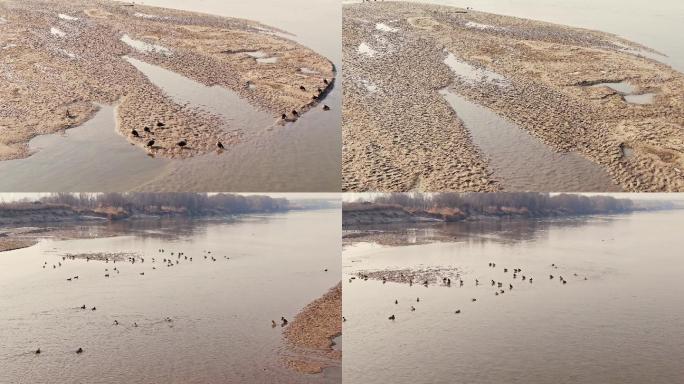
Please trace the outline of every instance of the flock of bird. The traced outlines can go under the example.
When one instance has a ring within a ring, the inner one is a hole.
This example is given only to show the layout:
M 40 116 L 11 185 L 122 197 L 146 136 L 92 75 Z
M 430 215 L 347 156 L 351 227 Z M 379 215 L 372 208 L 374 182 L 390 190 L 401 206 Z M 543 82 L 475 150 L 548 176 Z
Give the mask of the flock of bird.
M 162 257 L 162 264 L 168 267 L 178 266 L 182 261 L 193 262 L 193 257 L 189 257 L 183 252 L 170 252 L 170 257 Z M 125 261 L 131 264 L 140 263 L 145 263 L 146 259 L 143 257 L 136 257 L 128 256 Z M 88 262 L 95 260 L 103 261 L 107 264 L 111 261 L 113 265 L 117 263 L 116 258 L 112 258 L 106 257 L 102 259 L 96 259 L 88 256 L 84 259 Z M 104 268 L 104 277 L 109 279 L 112 273 L 120 274 L 121 270 L 117 267 L 113 267 L 112 269 Z M 215 262 L 219 260 L 211 254 L 212 252 L 205 250 L 202 256 L 204 260 Z M 97 311 L 96 306 L 88 307 L 84 304 L 77 308 L 83 310 Z M 281 328 L 287 326 L 289 322 L 284 316 L 281 316 L 280 323 Z M 76 260 L 78 257 L 71 255 L 62 256 L 62 261 L 70 260 Z M 56 264 L 51 265 L 54 270 L 63 266 L 61 261 Z M 79 276 L 73 276 L 66 279 L 69 282 L 79 279 Z M 271 324 L 272 328 L 278 327 L 276 321 L 272 319 Z M 158 248 L 158 253 L 165 254 L 166 250 L 162 248 Z M 120 322 L 115 318 L 112 325 L 119 326 Z M 167 316 L 164 321 L 170 324 L 173 320 Z M 157 257 L 151 257 L 151 263 L 157 263 Z M 140 327 L 136 321 L 131 325 L 135 328 Z M 81 347 L 75 352 L 79 354 L 84 352 Z M 46 260 L 41 268 L 45 269 L 48 264 Z M 40 354 L 42 349 L 38 348 L 34 354 Z M 231 259 L 227 256 L 222 256 L 226 261 Z M 146 272 L 139 272 L 139 275 L 144 276 Z M 156 266 L 152 266 L 151 270 L 156 270 Z M 323 272 L 329 272 L 326 267 Z
M 186 139 L 182 139 L 176 143 L 177 146 L 183 148 L 187 146 L 188 142 Z M 136 138 L 141 138 L 140 133 L 135 129 L 131 129 L 131 135 Z M 155 144 L 155 139 L 151 139 L 146 142 L 146 147 L 153 148 Z M 144 132 L 154 135 L 151 127 L 145 126 L 143 129 Z M 162 129 L 165 127 L 165 123 L 161 122 L 162 121 L 157 121 L 156 126 L 158 129 Z M 219 141 L 215 145 L 220 149 L 225 149 L 224 145 Z
M 189 257 L 183 252 L 170 252 L 170 256 L 175 256 L 175 259 L 168 257 L 163 257 L 161 262 L 168 267 L 179 265 L 181 261 L 193 262 L 193 257 Z M 145 258 L 141 257 L 137 258 L 128 256 L 125 261 L 131 264 L 140 263 L 145 263 Z M 110 261 L 114 264 L 118 263 L 116 259 L 107 257 L 101 260 L 92 258 L 88 256 L 84 259 L 88 262 L 95 260 L 103 261 L 108 264 Z M 111 273 L 116 272 L 117 275 L 122 271 L 117 267 L 113 267 L 111 271 L 107 268 L 104 269 L 104 277 L 109 278 Z M 211 251 L 204 250 L 203 259 L 209 261 L 216 262 L 218 259 L 211 255 Z M 82 310 L 97 311 L 97 306 L 89 307 L 84 304 L 77 308 Z M 78 257 L 71 255 L 61 256 L 62 261 L 70 260 L 76 260 Z M 52 265 L 52 269 L 56 269 L 63 266 L 61 261 Z M 79 279 L 79 276 L 73 276 L 65 279 L 69 282 Z M 163 321 L 169 323 L 173 322 L 173 318 L 165 317 Z M 84 352 L 83 348 L 79 347 L 76 351 L 77 355 Z M 119 326 L 120 322 L 115 318 L 112 326 Z M 33 352 L 41 355 L 42 351 L 40 347 Z M 166 249 L 160 248 L 157 253 L 166 253 Z M 136 321 L 131 325 L 135 328 L 140 327 Z M 156 263 L 158 258 L 152 257 L 150 262 Z M 48 264 L 46 260 L 41 268 L 45 269 Z M 287 324 L 287 320 L 282 317 L 283 326 Z M 139 275 L 144 276 L 146 272 L 139 272 Z M 230 260 L 230 257 L 224 256 L 224 260 Z M 152 266 L 152 270 L 156 270 L 156 266 Z
M 522 268 L 503 268 L 503 273 L 511 275 L 512 279 L 533 284 L 534 277 L 524 274 Z M 504 282 L 491 279 L 489 285 L 494 288 L 494 295 L 499 296 L 511 291 L 514 289 L 513 282 Z M 557 279 L 562 285 L 566 285 L 569 281 L 561 275 L 557 276 L 549 273 L 549 280 Z M 451 277 L 443 277 L 440 284 L 445 287 L 452 287 Z M 464 287 L 465 281 L 457 275 L 457 282 L 459 287 Z M 366 274 L 360 272 L 359 277 L 366 282 L 370 277 Z M 474 281 L 475 288 L 484 284 L 477 277 Z M 428 287 L 430 284 L 427 279 L 420 282 L 423 286 Z M 496 268 L 496 263 L 489 261 L 488 268 Z M 397 319 L 396 314 L 392 314 L 387 318 L 393 321 Z M 414 283 L 413 278 L 409 278 L 408 282 L 411 287 Z M 454 314 L 461 314 L 461 309 L 455 309 Z M 412 312 L 416 310 L 415 306 L 411 304 L 410 309 Z M 550 267 L 558 270 L 558 266 L 554 263 Z M 351 277 L 348 282 L 352 282 L 357 277 Z M 386 278 L 382 277 L 383 285 L 387 282 Z M 476 302 L 478 298 L 471 298 L 471 302 Z M 395 299 L 393 304 L 398 305 L 399 300 Z M 573 277 L 579 277 L 578 273 L 573 273 Z M 420 297 L 416 297 L 416 303 L 420 302 Z M 588 280 L 588 277 L 583 277 L 583 280 Z M 345 317 L 342 321 L 346 321 Z
M 295 121 L 300 115 L 297 110 L 292 110 L 291 113 L 292 117 L 290 118 L 287 113 L 283 113 L 281 116 L 282 121 Z M 317 88 L 317 93 L 312 96 L 312 100 L 318 100 L 325 93 L 325 89 Z M 330 107 L 327 105 L 323 105 L 323 111 L 329 111 Z M 323 79 L 323 83 L 327 86 L 331 83 L 327 79 Z M 308 90 L 302 85 L 300 85 L 299 88 L 302 91 L 306 92 Z
M 282 120 L 295 121 L 300 116 L 297 110 L 291 111 L 292 119 L 288 120 L 288 115 L 284 113 L 281 116 Z M 317 93 L 312 96 L 312 100 L 318 100 L 323 94 L 326 91 L 317 87 Z M 184 148 L 188 145 L 188 141 L 186 139 L 182 139 L 175 144 L 180 148 Z M 145 145 L 149 148 L 153 148 L 156 142 L 155 139 L 149 139 Z M 140 138 L 141 136 L 137 129 L 132 129 L 130 133 L 134 138 Z M 144 126 L 143 131 L 151 135 L 155 134 L 150 126 Z M 164 129 L 166 124 L 160 121 L 157 121 L 156 126 L 157 129 Z M 223 145 L 221 141 L 217 141 L 216 147 L 221 150 L 225 149 L 224 143 Z M 322 109 L 329 112 L 330 108 L 328 105 L 324 105 Z M 327 79 L 323 79 L 323 83 L 327 86 L 331 83 Z M 298 88 L 303 91 L 307 91 L 306 87 L 302 85 Z M 68 109 L 66 113 L 68 118 L 73 118 Z

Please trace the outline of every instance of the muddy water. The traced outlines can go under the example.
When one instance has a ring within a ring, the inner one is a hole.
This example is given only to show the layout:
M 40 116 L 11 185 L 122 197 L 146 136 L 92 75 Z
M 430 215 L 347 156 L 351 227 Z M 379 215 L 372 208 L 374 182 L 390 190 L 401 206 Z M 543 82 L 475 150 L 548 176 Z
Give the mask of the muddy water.
M 124 58 L 146 76 L 150 81 L 178 104 L 189 104 L 208 112 L 219 115 L 226 120 L 226 128 L 230 130 L 239 130 L 248 134 L 264 130 L 275 123 L 275 118 L 268 113 L 258 109 L 242 98 L 235 92 L 220 86 L 209 87 L 171 71 L 130 57 Z
M 116 237 L 62 241 L 46 240 L 30 248 L 0 254 L 0 338 L 4 341 L 0 353 L 0 383 L 86 382 L 91 383 L 232 383 L 243 382 L 314 383 L 339 382 L 339 372 L 330 371 L 320 375 L 300 375 L 283 368 L 278 359 L 284 346 L 280 327 L 271 328 L 271 320 L 283 316 L 290 319 L 309 302 L 319 297 L 339 281 L 340 215 L 338 211 L 314 211 L 284 214 L 242 217 L 235 220 L 208 220 L 204 221 L 158 220 L 117 223 L 112 225 Z M 130 252 L 145 256 L 145 263 L 62 260 L 60 254 L 92 252 Z M 193 258 L 192 262 L 182 258 L 179 264 L 167 268 L 161 259 L 179 251 Z M 208 250 L 218 260 L 203 259 Z M 79 356 L 75 352 L 80 346 L 85 352 Z M 97 311 L 79 309 L 83 304 Z M 104 278 L 105 269 L 109 269 L 110 278 Z M 86 226 L 79 229 L 86 231 L 95 230 Z M 41 347 L 40 356 L 32 352 Z M 78 280 L 66 281 L 77 274 Z M 63 266 L 52 269 L 60 261 Z
M 64 134 L 54 135 L 45 135 L 34 138 L 29 144 L 30 150 L 35 153 L 28 158 L 0 162 L 1 188 L 6 191 L 100 191 L 127 190 L 155 179 L 168 164 L 169 160 L 150 158 L 145 153 L 126 141 L 116 130 L 114 119 L 115 109 L 110 106 L 102 106 L 93 118 L 81 126 L 67 130 Z
M 43 151 L 23 160 L 0 162 L 3 178 L 0 191 L 81 191 L 85 190 L 114 191 L 130 190 L 197 191 L 219 190 L 224 191 L 340 191 L 341 132 L 341 89 L 336 85 L 321 103 L 331 106 L 331 111 L 322 111 L 320 107 L 306 113 L 294 123 L 271 128 L 274 118 L 257 111 L 244 100 L 237 101 L 215 87 L 205 87 L 174 73 L 140 62 L 136 66 L 145 72 L 152 81 L 174 97 L 184 99 L 202 107 L 208 107 L 230 118 L 232 125 L 248 129 L 249 133 L 260 132 L 257 136 L 220 154 L 213 153 L 186 160 L 160 160 L 147 157 L 142 149 L 127 145 L 124 137 L 112 135 L 114 120 L 108 122 L 101 120 L 84 125 L 89 131 L 34 139 L 30 145 Z M 284 2 L 269 0 L 227 5 L 221 1 L 187 2 L 162 0 L 145 2 L 148 4 L 255 20 L 287 31 L 286 36 L 324 55 L 334 62 L 340 77 L 341 49 L 341 8 L 333 1 L 319 2 L 314 5 L 307 1 L 295 0 Z M 93 172 L 79 173 L 81 166 L 71 159 L 88 160 Z M 120 156 L 139 160 L 130 172 L 129 162 L 121 161 Z M 82 145 L 83 136 L 90 138 L 90 147 Z M 290 12 L 305 7 L 306 12 Z M 220 105 L 222 101 L 231 99 L 231 103 Z M 71 169 L 61 165 L 72 163 Z M 241 107 L 227 108 L 227 104 Z
M 488 160 L 495 179 L 500 182 L 504 190 L 519 191 L 618 191 L 619 187 L 613 184 L 608 173 L 594 163 L 575 153 L 559 153 L 513 123 L 499 116 L 491 110 L 467 100 L 461 96 L 449 90 L 441 90 L 441 94 L 449 103 L 469 131 L 474 143 L 483 153 Z
M 343 252 L 345 361 L 342 374 L 348 382 L 381 383 L 546 383 L 679 383 L 684 375 L 680 361 L 684 355 L 684 314 L 683 287 L 679 284 L 684 268 L 680 250 L 684 245 L 679 229 L 684 223 L 684 212 L 666 212 L 570 219 L 566 225 L 563 220 L 505 221 L 493 226 L 444 225 L 435 229 L 456 236 L 453 242 L 397 247 L 381 247 L 364 243 L 349 247 Z M 424 268 L 428 266 L 452 266 L 461 269 L 464 286 L 412 286 L 374 281 L 346 280 L 358 271 L 410 268 Z M 505 283 L 505 293 L 495 296 L 490 279 Z M 533 277 L 533 283 L 512 277 L 511 268 L 521 268 L 526 278 Z M 558 275 L 568 280 L 567 285 L 559 282 Z M 387 319 L 392 313 L 397 317 L 394 322 Z M 496 268 L 487 267 L 489 262 L 496 262 Z M 474 286 L 477 278 L 483 285 Z

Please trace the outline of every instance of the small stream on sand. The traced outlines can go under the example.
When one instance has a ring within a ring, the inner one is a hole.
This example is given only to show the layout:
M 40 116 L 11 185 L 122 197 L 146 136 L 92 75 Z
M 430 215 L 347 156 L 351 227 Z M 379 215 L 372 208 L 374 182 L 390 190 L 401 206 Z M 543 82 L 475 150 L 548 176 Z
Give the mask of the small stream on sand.
M 444 89 L 439 92 L 454 110 L 470 133 L 474 144 L 480 149 L 488 160 L 495 180 L 500 182 L 504 190 L 515 191 L 551 191 L 564 192 L 603 191 L 620 191 L 619 187 L 612 183 L 609 174 L 596 164 L 575 153 L 559 153 L 512 122 L 499 116 L 487 108 L 471 102 L 452 91 Z

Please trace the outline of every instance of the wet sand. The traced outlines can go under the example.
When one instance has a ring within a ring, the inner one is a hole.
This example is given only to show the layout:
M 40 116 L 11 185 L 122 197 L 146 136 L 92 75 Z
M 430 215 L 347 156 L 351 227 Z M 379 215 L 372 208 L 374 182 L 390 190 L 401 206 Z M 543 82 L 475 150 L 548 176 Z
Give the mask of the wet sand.
M 321 373 L 324 369 L 334 367 L 341 367 L 342 351 L 334 349 L 333 339 L 342 334 L 342 291 L 341 283 L 331 289 L 323 296 L 306 306 L 284 330 L 284 336 L 288 344 L 284 359 L 286 365 L 291 369 L 297 372 L 311 374 Z
M 226 148 L 241 141 L 243 133 L 230 119 L 187 102 L 180 103 L 154 84 L 131 63 L 130 59 L 159 66 L 205 85 L 221 87 L 247 101 L 255 108 L 272 115 L 274 124 L 281 124 L 281 114 L 287 114 L 287 120 L 296 120 L 295 111 L 301 114 L 319 103 L 314 95 L 324 96 L 334 84 L 335 69 L 330 61 L 307 48 L 284 37 L 287 33 L 255 22 L 168 9 L 101 1 L 58 2 L 24 1 L 8 1 L 0 4 L 0 16 L 6 21 L 0 24 L 0 33 L 3 43 L 0 59 L 0 98 L 8 101 L 0 112 L 0 160 L 17 159 L 30 155 L 27 142 L 37 135 L 59 132 L 79 125 L 90 119 L 102 105 L 117 105 L 117 131 L 130 142 L 142 148 L 151 155 L 172 158 L 185 158 L 218 150 L 218 141 Z M 302 72 L 302 67 L 316 72 Z M 184 140 L 188 145 L 177 145 Z
M 343 156 L 343 189 L 350 191 L 382 190 L 387 191 L 423 190 L 488 191 L 507 188 L 494 174 L 487 154 L 473 142 L 470 132 L 439 91 L 448 90 L 490 110 L 513 123 L 556 152 L 577 155 L 597 165 L 609 180 L 600 184 L 628 191 L 684 191 L 684 137 L 680 134 L 684 123 L 684 75 L 666 65 L 646 57 L 655 54 L 652 50 L 611 34 L 451 7 L 397 2 L 344 5 L 343 46 L 344 53 Z M 635 93 L 627 94 L 605 86 L 592 87 L 602 83 L 630 83 Z M 653 104 L 634 103 L 634 96 L 653 93 Z M 445 61 L 451 55 L 458 60 L 460 70 L 452 69 Z

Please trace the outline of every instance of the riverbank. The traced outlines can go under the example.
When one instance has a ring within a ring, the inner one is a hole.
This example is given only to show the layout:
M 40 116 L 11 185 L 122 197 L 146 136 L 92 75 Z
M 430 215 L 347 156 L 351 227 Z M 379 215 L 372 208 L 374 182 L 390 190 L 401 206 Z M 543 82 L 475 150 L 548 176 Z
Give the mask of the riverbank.
M 342 351 L 333 349 L 334 344 L 333 339 L 342 334 L 342 289 L 341 283 L 327 291 L 325 295 L 306 306 L 283 331 L 284 338 L 289 345 L 284 359 L 286 366 L 297 372 L 311 374 L 320 373 L 328 367 L 341 367 Z
M 395 2 L 344 5 L 343 47 L 345 60 L 343 118 L 343 189 L 350 191 L 401 191 L 418 190 L 489 191 L 502 189 L 501 180 L 494 178 L 486 153 L 473 144 L 469 130 L 439 91 L 453 92 L 504 117 L 555 151 L 580 155 L 605 171 L 611 182 L 626 191 L 684 191 L 684 140 L 680 134 L 684 121 L 684 75 L 649 57 L 658 56 L 656 52 L 612 34 L 444 6 Z
M 117 105 L 117 130 L 127 140 L 153 156 L 185 158 L 217 150 L 219 141 L 226 149 L 244 139 L 245 132 L 224 116 L 202 109 L 200 105 L 179 101 L 156 86 L 126 58 L 134 59 L 172 71 L 207 86 L 221 86 L 273 118 L 273 124 L 280 124 L 282 113 L 291 121 L 298 119 L 291 111 L 298 111 L 299 115 L 312 108 L 333 88 L 335 67 L 327 58 L 286 38 L 287 33 L 255 22 L 182 11 L 104 1 L 8 1 L 0 3 L 0 37 L 4 44 L 0 58 L 0 97 L 7 102 L 0 117 L 3 137 L 0 141 L 0 161 L 30 156 L 28 141 L 38 135 L 58 132 L 81 125 L 92 117 L 101 105 Z

